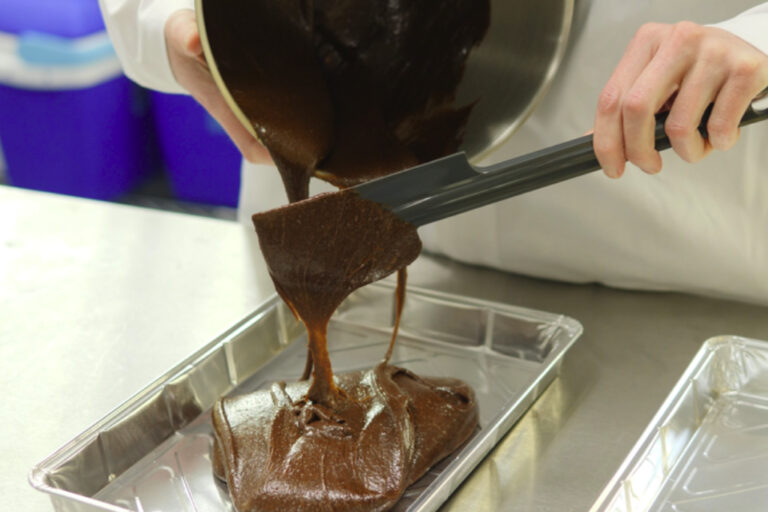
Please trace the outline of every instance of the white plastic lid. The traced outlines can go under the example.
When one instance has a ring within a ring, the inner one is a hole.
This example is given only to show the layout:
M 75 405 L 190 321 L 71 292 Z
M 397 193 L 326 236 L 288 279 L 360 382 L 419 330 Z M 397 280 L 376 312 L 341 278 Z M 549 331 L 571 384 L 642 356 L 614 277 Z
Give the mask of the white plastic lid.
M 105 82 L 122 74 L 122 69 L 106 32 L 102 32 L 81 38 L 72 39 L 33 32 L 10 34 L 0 32 L 0 84 L 8 85 L 20 88 L 39 90 L 57 90 L 86 88 Z

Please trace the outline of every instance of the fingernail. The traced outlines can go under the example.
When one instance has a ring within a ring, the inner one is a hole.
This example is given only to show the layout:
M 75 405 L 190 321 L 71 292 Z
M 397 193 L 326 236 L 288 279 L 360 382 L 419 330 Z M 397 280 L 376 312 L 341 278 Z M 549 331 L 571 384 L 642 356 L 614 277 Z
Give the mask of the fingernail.
M 624 171 L 624 167 L 618 167 L 616 168 L 603 168 L 604 172 L 609 178 L 613 179 L 617 179 L 621 177 Z

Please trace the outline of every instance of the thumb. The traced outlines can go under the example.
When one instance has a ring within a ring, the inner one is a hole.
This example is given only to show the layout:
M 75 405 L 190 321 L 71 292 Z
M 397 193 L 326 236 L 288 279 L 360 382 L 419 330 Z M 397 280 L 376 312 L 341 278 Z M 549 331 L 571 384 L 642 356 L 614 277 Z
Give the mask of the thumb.
M 184 45 L 185 51 L 189 56 L 196 57 L 200 57 L 203 52 L 202 45 L 196 23 L 188 27 L 188 32 L 186 36 Z
M 171 33 L 171 38 L 181 53 L 190 57 L 197 57 L 202 54 L 202 47 L 196 21 L 195 13 L 190 9 L 183 9 L 174 13 L 169 21 L 169 26 Z
M 196 57 L 202 54 L 202 46 L 196 20 L 194 13 L 190 10 L 186 10 L 186 14 L 182 28 L 182 48 L 186 54 L 192 57 Z

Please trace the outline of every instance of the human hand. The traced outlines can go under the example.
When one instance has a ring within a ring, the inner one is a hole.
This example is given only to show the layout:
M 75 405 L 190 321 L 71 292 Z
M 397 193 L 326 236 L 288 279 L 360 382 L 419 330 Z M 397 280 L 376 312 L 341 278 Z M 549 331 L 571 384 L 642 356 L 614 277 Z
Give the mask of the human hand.
M 606 175 L 617 179 L 623 174 L 627 160 L 650 174 L 658 173 L 662 166 L 661 156 L 654 148 L 654 115 L 667 104 L 671 105 L 665 125 L 665 131 L 675 152 L 688 162 L 698 162 L 713 149 L 728 150 L 734 145 L 739 135 L 739 122 L 754 97 L 768 85 L 768 56 L 742 39 L 722 29 L 682 22 L 674 25 L 646 24 L 639 29 L 600 95 L 594 125 L 594 151 Z M 697 129 L 705 110 L 714 101 L 714 107 L 707 123 L 708 139 L 704 139 Z
M 175 78 L 180 85 L 185 89 L 218 121 L 246 159 L 254 163 L 268 163 L 272 161 L 268 151 L 243 126 L 226 103 L 215 83 L 205 60 L 197 27 L 194 11 L 186 8 L 173 13 L 166 23 L 164 30 L 169 61 Z

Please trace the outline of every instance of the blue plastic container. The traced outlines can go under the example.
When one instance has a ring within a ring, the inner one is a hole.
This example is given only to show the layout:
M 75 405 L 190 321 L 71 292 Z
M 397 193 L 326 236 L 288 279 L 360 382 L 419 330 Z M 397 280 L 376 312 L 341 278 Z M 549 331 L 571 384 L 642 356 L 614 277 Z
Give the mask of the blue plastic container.
M 0 0 L 0 32 L 15 34 L 30 31 L 67 38 L 77 38 L 99 32 L 104 30 L 104 24 L 97 0 Z
M 0 0 L 0 30 L 5 39 L 16 43 L 1 50 L 6 52 L 0 72 L 0 142 L 6 163 L 6 172 L 9 183 L 16 186 L 99 199 L 113 199 L 130 189 L 156 165 L 148 103 L 144 92 L 125 78 L 104 29 L 97 0 Z
M 152 100 L 157 136 L 161 152 L 174 194 L 179 199 L 201 203 L 237 207 L 240 179 L 241 155 L 219 124 L 193 99 L 188 96 L 152 92 Z
M 140 91 L 124 77 L 118 77 L 101 84 L 81 89 L 57 92 L 34 91 L 0 85 L 0 138 L 6 163 L 6 171 L 9 183 L 15 186 L 97 199 L 113 199 L 129 190 L 154 167 L 152 151 L 151 127 L 142 112 Z

